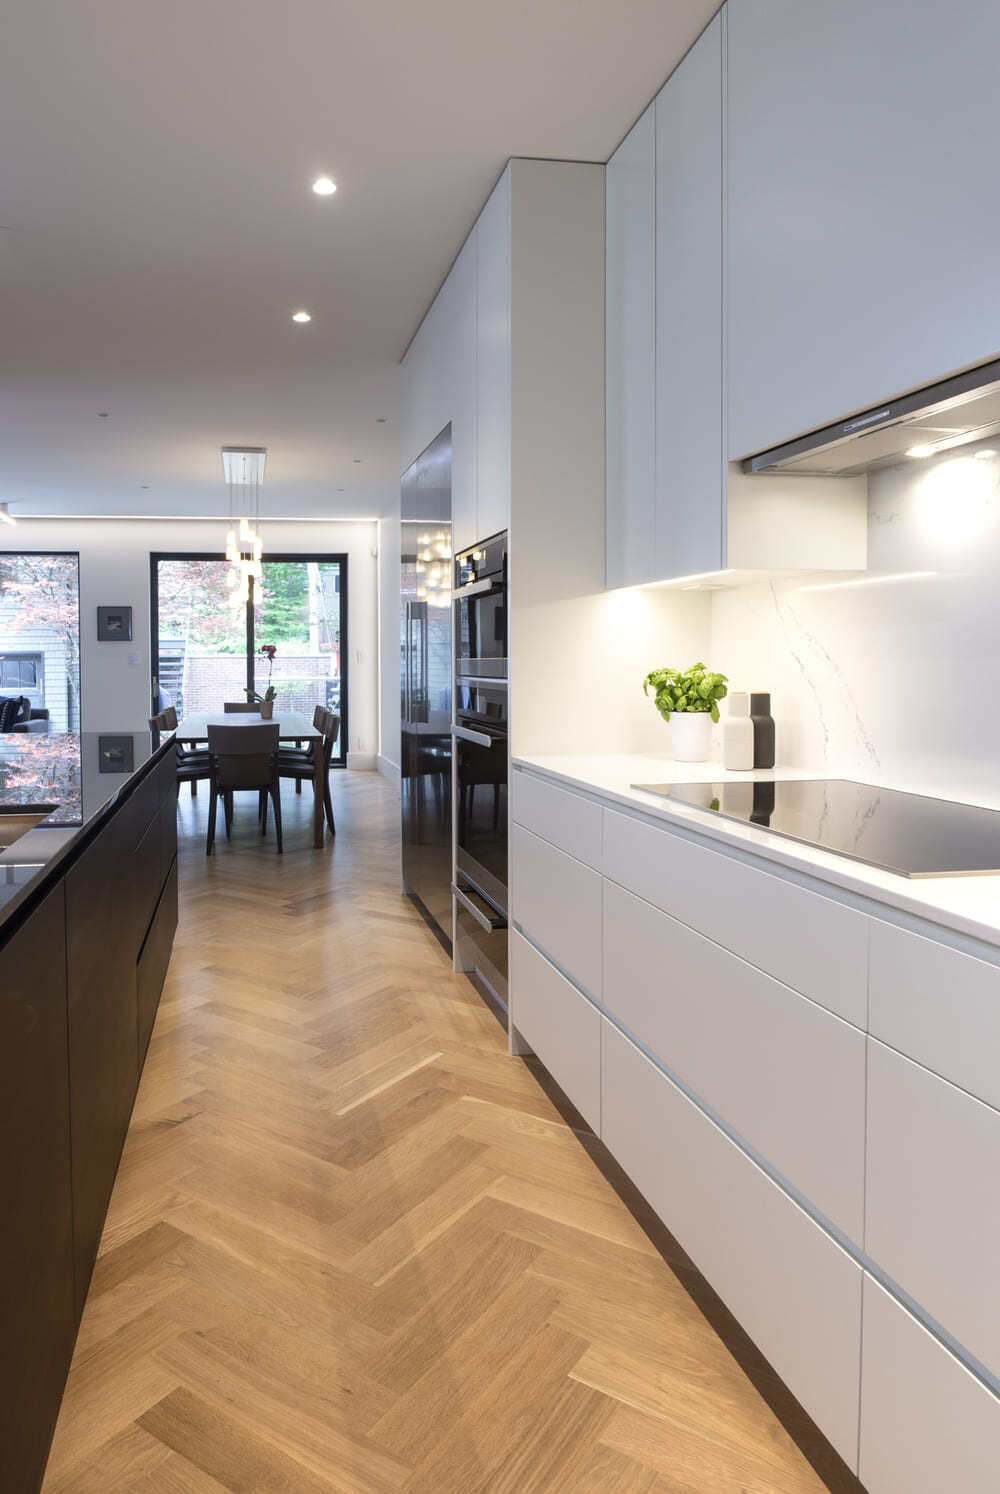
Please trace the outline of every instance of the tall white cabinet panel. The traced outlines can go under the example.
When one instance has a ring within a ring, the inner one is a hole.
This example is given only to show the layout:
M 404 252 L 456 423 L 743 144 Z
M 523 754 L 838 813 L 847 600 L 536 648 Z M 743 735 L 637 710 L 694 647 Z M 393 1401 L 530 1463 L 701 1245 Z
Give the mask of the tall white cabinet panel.
M 476 227 L 478 266 L 476 297 L 476 332 L 477 366 L 473 377 L 477 412 L 477 512 L 474 533 L 455 538 L 457 549 L 505 530 L 509 524 L 510 494 L 510 311 L 511 305 L 510 260 L 511 209 L 510 170 L 508 166 L 485 206 Z
M 866 1210 L 866 1250 L 871 1259 L 960 1344 L 1000 1378 L 1000 1295 L 997 1291 L 997 1244 L 1000 1234 L 1000 1113 L 875 1041 L 869 1041 L 868 1170 Z
M 728 6 L 728 324 L 729 456 L 740 457 L 1000 353 L 1000 195 L 987 187 L 996 174 L 995 60 L 1000 50 L 1000 5 L 985 3 L 946 7 L 937 0 L 843 0 L 834 7 L 791 0 L 733 0 Z
M 657 578 L 654 515 L 655 493 L 654 452 L 656 338 L 655 249 L 656 128 L 655 107 L 651 104 L 609 161 L 606 174 L 606 437 L 607 487 L 607 585 L 612 588 Z
M 448 374 L 452 431 L 452 505 L 453 543 L 456 548 L 475 542 L 477 495 L 476 316 L 477 275 L 477 233 L 475 229 L 460 252 L 441 293 L 444 315 L 444 356 Z
M 1000 1401 L 870 1277 L 864 1281 L 864 1319 L 861 1408 L 860 1480 L 869 1494 L 992 1494 L 1000 1487 Z
M 723 18 L 717 15 L 656 97 L 656 252 L 655 575 L 661 577 L 707 572 L 725 565 L 724 537 L 722 257 L 723 247 Z
M 602 1140 L 848 1464 L 856 1469 L 861 1315 L 861 1269 L 632 1044 L 605 1020 L 602 1041 Z
M 609 881 L 604 888 L 604 953 L 603 1004 L 608 1014 L 625 1027 L 689 1089 L 821 1212 L 860 1246 L 863 1232 L 865 1065 L 865 1034 Z M 668 951 L 667 959 L 657 958 L 653 951 Z

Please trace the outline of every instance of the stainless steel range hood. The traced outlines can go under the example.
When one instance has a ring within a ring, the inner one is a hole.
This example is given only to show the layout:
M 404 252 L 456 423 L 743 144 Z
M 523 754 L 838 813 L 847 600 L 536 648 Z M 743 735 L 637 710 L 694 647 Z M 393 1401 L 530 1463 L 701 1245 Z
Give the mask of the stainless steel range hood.
M 743 460 L 743 470 L 748 473 L 786 472 L 796 474 L 851 476 L 898 464 L 919 447 L 917 455 L 928 456 L 1000 433 L 1000 359 L 931 385 Z

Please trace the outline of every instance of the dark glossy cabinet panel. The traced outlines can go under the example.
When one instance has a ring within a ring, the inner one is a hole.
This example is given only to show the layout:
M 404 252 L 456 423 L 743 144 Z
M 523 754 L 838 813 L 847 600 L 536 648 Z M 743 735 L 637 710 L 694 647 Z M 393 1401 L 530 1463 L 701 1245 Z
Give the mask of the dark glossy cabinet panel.
M 171 954 L 173 939 L 178 917 L 178 886 L 176 861 L 173 862 L 139 959 L 137 971 L 139 1068 L 145 1057 Z
M 5 1494 L 33 1494 L 40 1483 L 73 1345 L 75 1319 L 71 1200 L 64 889 L 60 883 L 0 952 L 0 1279 L 4 1298 L 0 1321 L 0 1486 Z
M 123 854 L 123 826 L 116 817 L 83 854 L 66 876 L 67 945 L 71 1116 L 77 1304 L 81 1311 L 138 1082 L 136 947 L 132 928 L 117 915 L 122 898 L 122 882 L 132 874 L 131 858 Z

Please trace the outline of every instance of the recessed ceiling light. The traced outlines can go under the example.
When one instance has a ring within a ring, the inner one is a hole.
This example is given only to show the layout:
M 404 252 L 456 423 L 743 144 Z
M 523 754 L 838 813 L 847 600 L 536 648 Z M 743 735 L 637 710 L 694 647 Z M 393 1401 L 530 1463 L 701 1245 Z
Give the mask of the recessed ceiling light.
M 106 419 L 109 415 L 109 412 L 105 411 L 97 411 L 98 418 Z
M 981 460 L 987 460 L 996 456 L 998 452 L 994 449 L 981 449 L 974 453 L 975 458 Z
M 934 452 L 934 448 L 931 444 L 921 443 L 908 449 L 906 454 L 912 458 L 920 459 L 930 457 Z
M 355 464 L 360 464 L 363 460 L 359 458 L 356 458 L 352 460 L 354 460 Z
M 323 175 L 317 178 L 312 185 L 312 189 L 315 194 L 321 196 L 330 196 L 337 192 L 337 184 L 328 176 Z
M 382 424 L 387 423 L 387 417 L 376 417 L 376 423 Z
M 305 324 L 311 322 L 311 314 L 304 310 L 299 310 L 292 314 L 292 321 L 299 324 Z

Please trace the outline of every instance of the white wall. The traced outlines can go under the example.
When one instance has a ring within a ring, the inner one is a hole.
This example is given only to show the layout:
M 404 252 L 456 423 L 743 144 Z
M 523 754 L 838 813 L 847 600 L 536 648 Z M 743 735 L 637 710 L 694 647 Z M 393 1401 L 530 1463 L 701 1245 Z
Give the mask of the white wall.
M 29 550 L 77 550 L 80 555 L 82 731 L 129 732 L 144 728 L 150 712 L 150 552 L 222 551 L 226 521 L 166 520 L 24 519 L 4 537 L 8 547 Z M 377 559 L 378 525 L 374 522 L 271 522 L 263 520 L 264 553 L 346 553 L 348 557 L 349 691 L 349 763 L 356 767 L 374 767 L 378 737 L 377 644 Z M 96 635 L 96 608 L 100 604 L 132 605 L 133 643 L 98 643 Z
M 400 628 L 400 575 L 401 557 L 400 502 L 398 497 L 379 525 L 379 565 L 380 695 L 378 768 L 390 781 L 398 782 L 400 769 L 400 737 L 401 731 L 399 650 Z
M 1000 454 L 976 460 L 975 450 L 1000 451 L 1000 442 L 985 441 L 929 461 L 915 461 L 872 475 L 869 481 L 869 575 L 858 575 L 859 585 L 820 576 L 713 593 L 711 665 L 729 674 L 734 686 L 772 691 L 779 763 L 1000 807 L 1000 777 L 992 744 L 1000 731 L 1000 696 L 996 688 L 1000 616 Z M 906 579 L 872 579 L 875 573 Z

